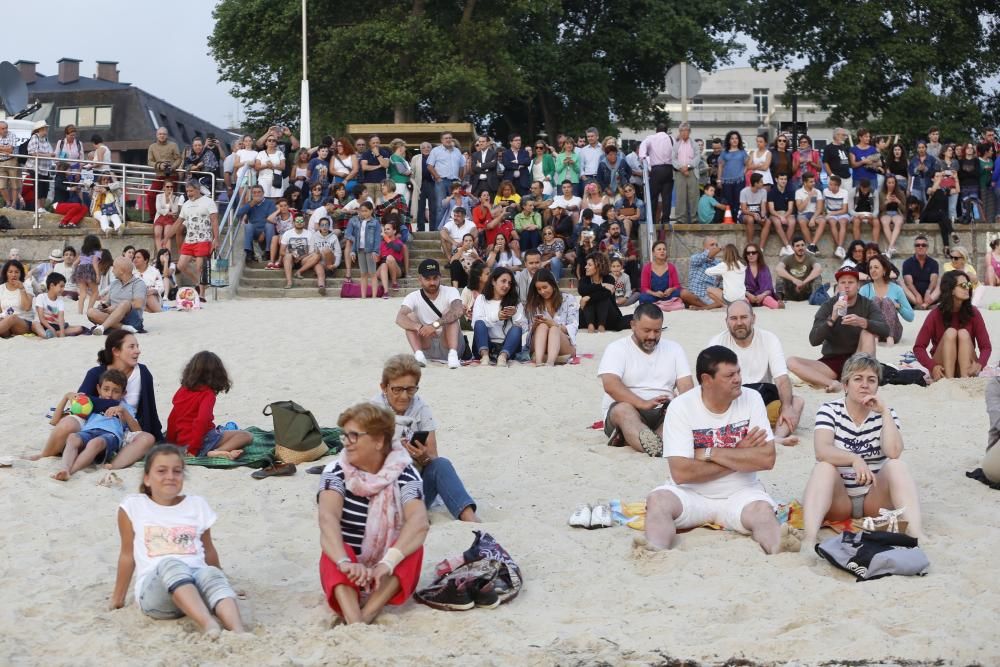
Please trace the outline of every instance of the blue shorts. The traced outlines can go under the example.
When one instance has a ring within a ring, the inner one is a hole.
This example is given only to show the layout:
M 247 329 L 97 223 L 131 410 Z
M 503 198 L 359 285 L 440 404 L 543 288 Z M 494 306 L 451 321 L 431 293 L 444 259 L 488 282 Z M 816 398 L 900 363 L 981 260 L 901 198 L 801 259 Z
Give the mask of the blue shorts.
M 198 456 L 203 457 L 207 455 L 207 453 L 216 449 L 218 444 L 222 440 L 223 431 L 220 427 L 216 427 L 207 431 L 204 437 L 202 443 Z
M 122 320 L 121 324 L 132 326 L 139 332 L 144 332 L 143 323 L 143 311 L 139 309 L 134 308 L 128 312 Z
M 92 440 L 96 438 L 103 438 L 106 445 L 104 451 L 98 454 L 94 462 L 99 464 L 111 461 L 121 448 L 121 439 L 115 434 L 102 430 L 82 430 L 77 434 L 81 439 L 84 447 Z

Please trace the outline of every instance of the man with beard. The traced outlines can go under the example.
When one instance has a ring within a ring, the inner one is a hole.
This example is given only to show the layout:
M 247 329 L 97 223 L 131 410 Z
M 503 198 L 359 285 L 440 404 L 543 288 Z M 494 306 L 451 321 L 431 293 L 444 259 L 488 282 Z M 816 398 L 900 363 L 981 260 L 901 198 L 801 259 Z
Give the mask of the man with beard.
M 621 223 L 615 221 L 608 223 L 607 236 L 600 241 L 599 248 L 600 252 L 607 254 L 610 260 L 619 259 L 623 262 L 623 268 L 628 275 L 633 285 L 639 285 L 639 270 L 636 251 L 633 242 L 622 234 Z
M 424 259 L 418 267 L 419 280 L 421 288 L 405 297 L 397 315 L 396 324 L 404 330 L 416 360 L 420 366 L 426 366 L 428 354 L 432 359 L 442 360 L 447 358 L 448 368 L 460 368 L 460 356 L 464 351 L 464 339 L 461 334 L 459 321 L 465 310 L 458 291 L 455 287 L 441 285 L 440 265 L 435 259 Z
M 643 304 L 637 307 L 631 322 L 632 335 L 615 341 L 608 345 L 601 360 L 598 372 L 605 392 L 602 403 L 602 410 L 605 414 L 604 429 L 609 438 L 608 445 L 618 447 L 627 445 L 652 457 L 663 456 L 663 420 L 669 403 L 677 396 L 693 388 L 693 382 L 685 353 L 678 343 L 662 337 L 663 313 L 655 304 Z
M 744 300 L 738 300 L 729 305 L 726 311 L 726 331 L 720 333 L 710 340 L 709 345 L 720 345 L 731 350 L 737 355 L 744 387 L 758 391 L 767 409 L 769 421 L 774 429 L 774 442 L 790 446 L 798 443 L 798 437 L 791 434 L 795 431 L 804 407 L 804 399 L 794 396 L 781 344 L 777 336 L 769 331 L 755 328 L 755 316 L 749 303 Z

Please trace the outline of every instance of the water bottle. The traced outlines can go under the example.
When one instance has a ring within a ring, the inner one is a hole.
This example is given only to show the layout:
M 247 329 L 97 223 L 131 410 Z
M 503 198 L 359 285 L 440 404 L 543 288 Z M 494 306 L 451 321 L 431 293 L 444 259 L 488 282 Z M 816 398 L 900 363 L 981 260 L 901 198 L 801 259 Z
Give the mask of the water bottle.
M 843 290 L 838 293 L 837 309 L 840 316 L 842 317 L 846 315 L 848 306 L 846 293 Z

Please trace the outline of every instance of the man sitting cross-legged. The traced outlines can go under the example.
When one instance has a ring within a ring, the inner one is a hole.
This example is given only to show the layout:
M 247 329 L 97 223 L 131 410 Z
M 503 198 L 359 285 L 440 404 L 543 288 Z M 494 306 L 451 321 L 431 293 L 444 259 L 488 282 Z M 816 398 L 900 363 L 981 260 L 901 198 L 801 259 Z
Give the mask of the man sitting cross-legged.
M 752 536 L 767 554 L 775 554 L 781 549 L 781 530 L 774 514 L 775 504 L 757 479 L 757 471 L 772 469 L 775 459 L 773 438 L 763 401 L 758 393 L 742 388 L 739 363 L 735 353 L 723 346 L 713 346 L 701 351 L 695 365 L 701 387 L 676 398 L 668 409 L 664 429 L 664 453 L 670 470 L 667 483 L 653 490 L 648 497 L 644 539 L 638 538 L 637 543 L 651 550 L 671 549 L 677 543 L 676 531 L 712 523 Z
M 628 446 L 654 457 L 661 456 L 663 451 L 662 430 L 664 415 L 668 405 L 676 396 L 692 389 L 693 381 L 684 351 L 678 343 L 661 337 L 663 325 L 663 312 L 654 304 L 642 304 L 636 308 L 631 324 L 632 335 L 609 344 L 601 360 L 598 372 L 605 392 L 601 408 L 605 415 L 604 430 L 609 437 L 608 446 Z

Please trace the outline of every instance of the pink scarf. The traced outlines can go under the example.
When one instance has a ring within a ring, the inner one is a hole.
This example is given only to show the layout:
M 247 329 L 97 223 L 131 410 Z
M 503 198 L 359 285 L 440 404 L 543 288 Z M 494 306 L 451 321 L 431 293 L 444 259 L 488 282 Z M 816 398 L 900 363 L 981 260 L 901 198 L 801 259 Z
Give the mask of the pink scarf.
M 402 505 L 397 480 L 404 469 L 412 463 L 412 459 L 398 439 L 393 438 L 392 448 L 378 473 L 369 473 L 358 469 L 347 461 L 346 452 L 341 454 L 340 464 L 345 476 L 345 486 L 352 494 L 369 499 L 369 504 L 361 552 L 358 556 L 360 562 L 368 567 L 372 567 L 382 559 L 388 549 L 397 540 L 402 524 Z

